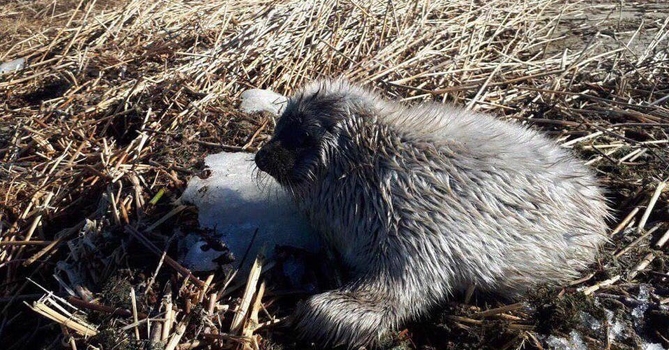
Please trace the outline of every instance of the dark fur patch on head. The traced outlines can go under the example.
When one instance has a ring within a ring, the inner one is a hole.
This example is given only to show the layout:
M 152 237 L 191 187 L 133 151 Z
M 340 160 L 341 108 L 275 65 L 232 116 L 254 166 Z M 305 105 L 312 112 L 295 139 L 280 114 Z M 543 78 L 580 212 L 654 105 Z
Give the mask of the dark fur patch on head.
M 302 184 L 309 179 L 313 180 L 319 168 L 324 165 L 322 161 L 322 151 L 328 139 L 333 139 L 337 124 L 345 118 L 346 111 L 343 107 L 343 97 L 317 93 L 306 95 L 302 94 L 290 99 L 282 115 L 278 121 L 273 137 L 256 155 L 256 163 L 258 167 L 276 179 L 280 184 L 288 186 Z
M 327 95 L 318 90 L 316 93 L 307 95 L 302 94 L 290 100 L 281 119 L 295 120 L 296 119 L 308 124 L 315 124 L 328 131 L 333 132 L 336 125 L 346 117 L 345 101 L 346 97 L 337 95 L 327 94 Z

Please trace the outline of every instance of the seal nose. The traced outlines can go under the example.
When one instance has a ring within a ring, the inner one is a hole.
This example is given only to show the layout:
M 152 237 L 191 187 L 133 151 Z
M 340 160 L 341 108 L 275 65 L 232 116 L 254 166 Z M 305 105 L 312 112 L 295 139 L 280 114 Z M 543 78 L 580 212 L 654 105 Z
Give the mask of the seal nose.
M 293 154 L 282 146 L 282 142 L 275 140 L 267 143 L 256 153 L 254 161 L 259 169 L 273 177 L 280 182 L 288 176 L 293 168 L 295 160 Z
M 269 161 L 268 152 L 266 146 L 262 148 L 256 153 L 256 154 L 254 159 L 257 166 L 261 171 L 268 172 L 268 166 Z

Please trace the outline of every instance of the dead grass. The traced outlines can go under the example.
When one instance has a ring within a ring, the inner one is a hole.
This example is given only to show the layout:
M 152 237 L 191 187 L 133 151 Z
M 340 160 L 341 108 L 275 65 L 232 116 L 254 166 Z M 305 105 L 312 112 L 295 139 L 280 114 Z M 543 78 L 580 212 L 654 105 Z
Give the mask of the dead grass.
M 666 240 L 669 235 L 669 195 L 667 190 L 669 106 L 668 8 L 660 2 L 626 5 L 540 0 L 351 2 L 347 1 L 166 1 L 133 0 L 127 1 L 11 3 L 0 19 L 0 63 L 24 56 L 29 61 L 26 70 L 0 76 L 0 210 L 1 336 L 10 349 L 91 345 L 101 348 L 157 347 L 188 349 L 200 344 L 216 347 L 260 347 L 295 346 L 289 332 L 267 326 L 294 302 L 278 296 L 258 297 L 257 288 L 250 288 L 241 304 L 221 273 L 196 277 L 171 259 L 179 232 L 196 228 L 193 210 L 171 206 L 189 178 L 198 173 L 203 155 L 222 150 L 255 151 L 270 131 L 265 119 L 236 112 L 238 93 L 252 86 L 289 94 L 296 86 L 320 76 L 340 76 L 378 88 L 389 96 L 412 101 L 435 100 L 465 105 L 542 129 L 587 160 L 598 171 L 616 211 L 611 242 L 599 262 L 578 281 L 559 290 L 547 290 L 529 297 L 524 304 L 509 305 L 466 298 L 455 299 L 442 316 L 400 332 L 396 341 L 410 348 L 546 348 L 551 336 L 564 336 L 577 328 L 591 348 L 631 349 L 641 346 L 642 339 L 669 346 Z M 629 336 L 610 338 L 607 330 L 587 328 L 579 320 L 585 313 L 603 325 L 606 317 L 629 328 Z M 51 316 L 52 322 L 28 310 L 23 301 Z M 234 316 L 238 304 L 246 307 L 245 317 Z

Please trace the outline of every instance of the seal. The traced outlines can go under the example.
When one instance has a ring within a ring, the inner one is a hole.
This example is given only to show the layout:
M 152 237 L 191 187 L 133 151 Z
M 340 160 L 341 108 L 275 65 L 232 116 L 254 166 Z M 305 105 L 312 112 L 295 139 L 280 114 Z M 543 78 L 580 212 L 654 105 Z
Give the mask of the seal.
M 558 284 L 578 277 L 580 272 L 596 259 L 599 246 L 606 241 L 608 209 L 603 193 L 591 171 L 579 160 L 538 132 L 479 113 L 438 104 L 425 104 L 411 107 L 384 99 L 369 91 L 343 81 L 322 80 L 308 85 L 289 99 L 271 138 L 254 157 L 257 167 L 271 176 L 289 192 L 328 245 L 337 252 L 354 277 L 341 288 L 313 296 L 300 305 L 294 315 L 294 325 L 302 337 L 326 346 L 376 347 L 384 335 L 409 321 L 419 318 L 442 303 L 453 293 L 474 285 L 477 289 L 514 299 L 539 284 Z

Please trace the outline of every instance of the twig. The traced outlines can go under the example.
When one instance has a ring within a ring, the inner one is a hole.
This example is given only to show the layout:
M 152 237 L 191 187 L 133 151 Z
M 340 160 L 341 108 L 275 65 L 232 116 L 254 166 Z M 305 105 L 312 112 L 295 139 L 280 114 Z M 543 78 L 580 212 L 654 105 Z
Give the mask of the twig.
M 619 225 L 617 225 L 615 229 L 611 232 L 610 236 L 614 236 L 615 235 L 624 229 L 638 212 L 639 212 L 640 208 L 639 207 L 635 207 L 621 222 Z
M 138 326 L 137 326 L 139 321 L 137 311 L 137 305 L 135 292 L 134 287 L 130 287 L 130 294 L 132 310 L 132 313 L 135 326 L 134 328 L 135 338 L 136 340 L 140 340 L 140 336 Z
M 658 224 L 652 228 L 624 248 L 622 249 L 618 252 L 614 254 L 615 257 L 619 257 L 623 255 L 629 251 L 638 244 L 645 239 L 655 232 L 659 228 L 661 224 Z
M 603 287 L 605 287 L 613 284 L 619 280 L 620 280 L 621 276 L 617 275 L 604 281 L 602 281 L 592 286 L 588 287 L 583 290 L 584 295 L 589 295 Z
M 637 230 L 640 233 L 643 229 L 656 203 L 663 190 L 667 183 L 663 181 L 658 184 L 654 193 L 650 200 L 645 212 L 639 222 Z

